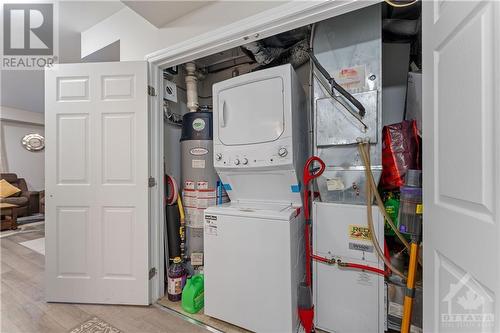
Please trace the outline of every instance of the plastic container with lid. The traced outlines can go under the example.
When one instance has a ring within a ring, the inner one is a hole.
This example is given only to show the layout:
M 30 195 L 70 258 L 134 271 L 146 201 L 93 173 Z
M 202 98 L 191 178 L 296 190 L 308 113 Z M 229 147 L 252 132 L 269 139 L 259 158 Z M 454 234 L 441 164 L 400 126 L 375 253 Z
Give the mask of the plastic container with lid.
M 183 265 L 180 257 L 175 257 L 172 264 L 169 266 L 167 274 L 168 275 L 167 280 L 167 296 L 170 301 L 180 301 L 182 296 L 182 290 L 183 290 L 187 275 L 186 271 Z

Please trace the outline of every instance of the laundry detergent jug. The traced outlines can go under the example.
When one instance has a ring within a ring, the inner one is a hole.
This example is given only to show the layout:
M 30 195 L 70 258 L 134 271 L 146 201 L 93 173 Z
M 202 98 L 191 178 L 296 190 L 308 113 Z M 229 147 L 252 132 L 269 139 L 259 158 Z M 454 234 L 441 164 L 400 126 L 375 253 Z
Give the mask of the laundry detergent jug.
M 192 277 L 188 279 L 184 288 L 182 292 L 182 298 L 181 305 L 184 310 L 189 313 L 193 314 L 199 312 L 203 308 L 204 304 L 204 278 L 203 274 L 197 274 Z

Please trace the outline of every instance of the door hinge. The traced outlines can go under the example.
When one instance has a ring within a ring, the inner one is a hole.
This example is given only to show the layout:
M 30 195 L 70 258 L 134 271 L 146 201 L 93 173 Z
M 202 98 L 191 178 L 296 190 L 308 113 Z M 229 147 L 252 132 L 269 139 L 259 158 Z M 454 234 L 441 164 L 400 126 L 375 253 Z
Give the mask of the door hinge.
M 153 177 L 149 177 L 148 181 L 148 185 L 149 187 L 153 187 L 157 185 L 156 179 Z
M 149 280 L 150 280 L 156 275 L 157 271 L 155 267 L 154 267 L 150 269 L 149 272 Z
M 154 87 L 148 85 L 148 95 L 151 96 L 157 96 L 156 93 L 156 91 Z

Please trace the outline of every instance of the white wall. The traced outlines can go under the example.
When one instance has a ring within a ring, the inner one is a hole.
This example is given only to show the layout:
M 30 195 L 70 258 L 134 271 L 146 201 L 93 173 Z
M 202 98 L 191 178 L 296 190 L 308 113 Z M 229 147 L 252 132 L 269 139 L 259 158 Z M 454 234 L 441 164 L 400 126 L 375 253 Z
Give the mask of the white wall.
M 21 141 L 25 134 L 36 133 L 44 135 L 43 114 L 20 110 L 6 108 L 2 108 L 0 122 L 0 172 L 6 172 L 15 173 L 21 178 L 25 179 L 30 190 L 40 190 L 44 189 L 44 151 L 35 152 L 31 152 L 27 150 L 22 146 Z
M 143 60 L 146 55 L 156 51 L 238 21 L 285 3 L 287 1 L 217 1 L 201 8 L 174 21 L 159 29 L 128 7 L 123 9 L 87 30 L 82 32 L 82 43 L 81 48 L 82 58 L 120 39 L 120 61 L 137 60 Z

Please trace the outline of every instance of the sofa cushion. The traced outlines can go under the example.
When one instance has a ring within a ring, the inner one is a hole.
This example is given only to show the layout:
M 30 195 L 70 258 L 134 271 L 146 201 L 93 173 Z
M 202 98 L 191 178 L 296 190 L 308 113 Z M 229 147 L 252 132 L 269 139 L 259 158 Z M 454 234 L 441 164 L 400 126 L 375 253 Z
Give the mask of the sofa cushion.
M 5 203 L 13 204 L 18 206 L 22 207 L 27 205 L 29 200 L 25 197 L 9 197 L 5 198 L 0 198 L 0 202 Z
M 12 185 L 7 181 L 5 179 L 1 179 L 3 180 L 0 180 L 0 198 L 5 198 L 10 197 L 21 192 L 21 189 L 18 188 Z

